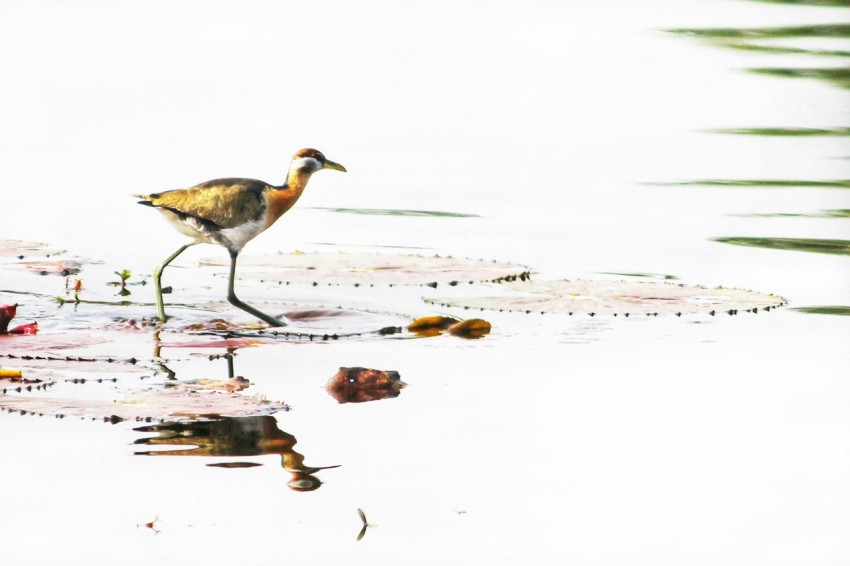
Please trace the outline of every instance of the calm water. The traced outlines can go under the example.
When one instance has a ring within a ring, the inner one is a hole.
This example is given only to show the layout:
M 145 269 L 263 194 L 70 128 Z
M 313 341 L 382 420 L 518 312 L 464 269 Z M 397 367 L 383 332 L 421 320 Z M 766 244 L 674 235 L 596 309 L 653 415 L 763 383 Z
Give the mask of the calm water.
M 850 9 L 728 0 L 599 3 L 430 2 L 401 8 L 390 2 L 241 3 L 197 2 L 145 8 L 125 3 L 19 3 L 7 9 L 2 40 L 0 237 L 44 241 L 91 261 L 80 275 L 93 288 L 124 268 L 140 279 L 182 242 L 179 235 L 127 195 L 183 187 L 218 176 L 249 176 L 279 183 L 294 149 L 315 145 L 350 171 L 317 175 L 296 209 L 246 248 L 245 255 L 307 248 L 326 251 L 394 249 L 521 262 L 545 278 L 647 274 L 691 283 L 749 288 L 786 296 L 794 308 L 850 306 L 847 87 L 841 73 L 811 70 L 848 67 Z M 295 342 L 239 349 L 233 370 L 253 382 L 249 391 L 291 404 L 291 412 L 192 432 L 206 455 L 145 457 L 156 431 L 134 431 L 135 425 L 0 414 L 3 554 L 17 564 L 204 563 L 279 561 L 313 564 L 550 563 L 607 564 L 844 564 L 850 559 L 848 317 L 808 314 L 788 308 L 770 314 L 637 320 L 488 315 L 495 331 L 479 341 L 367 339 L 323 343 Z M 341 365 L 397 370 L 408 385 L 396 399 L 339 405 L 323 388 Z M 357 305 L 396 300 L 353 289 L 245 287 L 246 300 Z M 21 312 L 21 319 L 39 318 L 43 334 L 155 311 L 151 306 L 68 308 Z M 202 258 L 224 256 L 221 249 L 199 246 L 184 254 L 172 275 L 187 303 L 223 298 L 224 282 L 209 271 L 191 271 Z M 178 380 L 226 377 L 222 348 L 165 348 L 162 353 Z M 115 354 L 149 359 L 155 343 L 141 332 L 109 346 Z M 742 47 L 740 30 L 833 24 L 837 32 L 762 33 Z M 321 488 L 302 493 L 288 463 L 299 458 L 316 470 Z M 22 275 L 0 271 L 0 302 L 27 302 L 15 293 Z M 349 214 L 338 209 L 443 211 L 457 216 Z M 62 295 L 62 279 L 44 277 L 27 290 Z M 152 302 L 152 287 L 131 287 L 135 301 Z M 358 543 L 360 507 L 374 525 Z M 739 30 L 727 35 L 686 33 L 695 27 Z M 235 461 L 263 465 L 235 469 L 209 465 Z M 780 238 L 805 251 L 771 250 Z M 429 291 L 417 289 L 398 299 L 406 305 Z M 813 253 L 811 240 L 832 253 Z

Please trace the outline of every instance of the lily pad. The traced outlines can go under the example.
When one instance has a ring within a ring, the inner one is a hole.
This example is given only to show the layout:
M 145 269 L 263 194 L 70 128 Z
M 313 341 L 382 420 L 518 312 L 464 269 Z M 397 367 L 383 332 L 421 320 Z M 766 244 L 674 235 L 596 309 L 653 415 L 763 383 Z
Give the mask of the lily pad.
M 767 310 L 786 304 L 786 300 L 778 296 L 722 287 L 708 288 L 699 286 L 649 281 L 561 281 L 534 281 L 518 282 L 491 288 L 493 294 L 456 298 L 438 298 L 425 300 L 430 303 L 448 307 L 460 307 L 466 309 L 491 310 L 532 313 L 597 314 L 617 315 L 712 314 L 722 312 L 736 315 L 738 311 L 756 312 L 760 310 Z
M 123 390 L 117 390 L 111 398 L 95 398 L 83 399 L 70 396 L 65 398 L 30 394 L 0 395 L 0 408 L 10 411 L 62 417 L 69 416 L 107 420 L 113 422 L 124 420 L 146 421 L 184 418 L 189 419 L 223 416 L 248 416 L 270 414 L 289 409 L 286 404 L 267 400 L 259 396 L 247 396 L 228 391 L 212 389 L 205 386 L 177 382 L 173 384 Z
M 47 244 L 36 242 L 17 240 L 8 240 L 0 239 L 0 257 L 10 257 L 20 259 L 31 256 L 48 257 L 65 252 L 60 250 L 51 249 Z
M 263 282 L 366 286 L 385 285 L 453 285 L 525 279 L 529 277 L 529 269 L 525 266 L 505 262 L 458 258 L 437 255 L 429 256 L 410 254 L 338 253 L 306 253 L 294 252 L 268 256 L 240 257 L 237 272 L 238 278 L 259 280 Z M 226 267 L 229 261 L 213 258 L 201 260 L 201 265 Z

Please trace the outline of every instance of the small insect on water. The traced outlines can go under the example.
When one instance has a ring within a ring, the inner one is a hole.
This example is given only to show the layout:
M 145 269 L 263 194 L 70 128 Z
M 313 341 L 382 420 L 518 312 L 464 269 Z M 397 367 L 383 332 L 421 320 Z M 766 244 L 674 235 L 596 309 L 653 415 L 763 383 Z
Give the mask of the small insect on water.
M 144 524 L 144 527 L 153 531 L 155 535 L 161 532 L 156 526 L 157 522 L 159 522 L 159 517 L 157 516 L 151 521 Z M 137 524 L 137 528 L 141 525 Z
M 362 540 L 365 535 L 368 528 L 378 526 L 368 523 L 368 522 L 364 512 L 361 508 L 357 508 L 357 512 L 363 524 L 362 528 L 359 533 L 356 540 L 358 541 Z
M 227 248 L 231 258 L 227 297 L 230 303 L 273 326 L 286 326 L 285 322 L 262 312 L 239 300 L 234 291 L 236 260 L 243 247 L 252 239 L 268 228 L 296 203 L 303 192 L 311 175 L 324 168 L 345 172 L 345 167 L 328 159 L 316 149 L 301 149 L 293 156 L 285 184 L 277 186 L 253 179 L 227 178 L 208 181 L 192 187 L 145 195 L 133 195 L 141 199 L 138 203 L 153 207 L 162 213 L 175 229 L 193 239 L 163 261 L 153 273 L 159 321 L 164 323 L 166 319 L 162 295 L 161 277 L 164 268 L 189 247 L 201 243 L 213 243 Z

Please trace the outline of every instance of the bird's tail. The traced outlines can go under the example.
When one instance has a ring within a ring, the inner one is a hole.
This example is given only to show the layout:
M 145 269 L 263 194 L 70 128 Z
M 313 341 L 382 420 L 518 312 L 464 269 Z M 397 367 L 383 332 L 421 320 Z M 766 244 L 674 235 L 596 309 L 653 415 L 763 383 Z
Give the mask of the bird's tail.
M 147 195 L 139 194 L 133 194 L 131 196 L 136 198 L 143 199 L 144 200 L 140 200 L 136 203 L 149 206 L 155 206 L 149 199 L 151 198 Z

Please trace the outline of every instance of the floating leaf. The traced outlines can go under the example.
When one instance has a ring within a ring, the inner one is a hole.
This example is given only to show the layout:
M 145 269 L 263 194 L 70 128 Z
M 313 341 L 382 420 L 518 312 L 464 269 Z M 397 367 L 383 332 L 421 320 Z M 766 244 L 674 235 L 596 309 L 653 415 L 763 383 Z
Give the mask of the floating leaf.
M 487 285 L 494 291 L 492 295 L 455 298 L 442 298 L 428 299 L 429 303 L 450 307 L 532 313 L 540 313 L 637 315 L 684 314 L 728 312 L 768 310 L 786 303 L 782 297 L 743 290 L 719 287 L 711 289 L 699 286 L 659 282 L 611 281 L 563 281 L 535 281 L 519 282 L 499 286 Z
M 226 416 L 247 416 L 268 414 L 289 409 L 284 403 L 268 401 L 260 397 L 245 396 L 230 392 L 206 389 L 180 383 L 168 387 L 160 386 L 119 391 L 112 399 L 91 399 L 48 397 L 37 395 L 0 395 L 0 409 L 47 415 L 84 417 L 116 421 L 125 420 L 160 420 L 172 418 L 196 418 Z
M 295 253 L 240 258 L 238 272 L 240 279 L 250 279 L 278 283 L 299 283 L 337 285 L 426 285 L 430 286 L 467 284 L 488 281 L 502 281 L 529 278 L 528 267 L 510 263 L 449 257 L 436 255 L 348 253 Z M 230 263 L 221 259 L 204 259 L 200 264 L 211 266 L 226 266 Z
M 42 275 L 59 275 L 65 277 L 79 273 L 82 267 L 82 262 L 77 260 L 67 259 L 56 259 L 54 260 L 36 260 L 22 261 L 18 264 L 28 271 Z
M 50 256 L 65 252 L 60 250 L 50 249 L 47 244 L 35 242 L 16 240 L 6 240 L 0 239 L 0 257 L 13 257 L 19 259 L 29 256 L 35 255 L 40 256 Z

